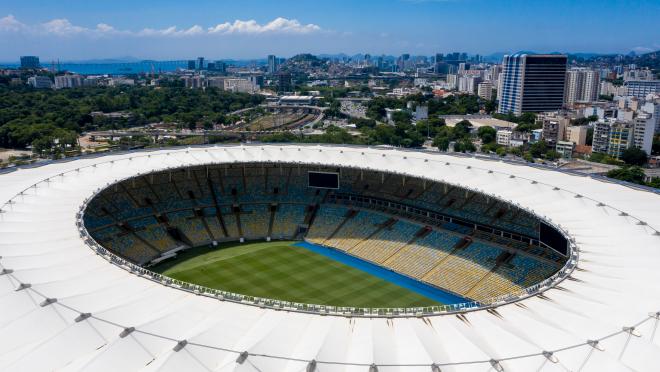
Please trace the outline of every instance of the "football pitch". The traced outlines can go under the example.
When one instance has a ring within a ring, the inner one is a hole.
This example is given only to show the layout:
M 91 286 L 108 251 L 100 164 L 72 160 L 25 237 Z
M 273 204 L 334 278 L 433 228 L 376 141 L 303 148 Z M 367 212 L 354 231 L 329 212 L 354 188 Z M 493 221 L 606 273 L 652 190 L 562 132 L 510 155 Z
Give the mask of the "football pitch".
M 297 242 L 283 241 L 276 242 L 232 243 L 221 244 L 217 247 L 196 248 L 182 253 L 176 258 L 150 268 L 151 270 L 176 279 L 212 288 L 248 295 L 304 303 L 327 305 L 359 307 L 409 307 L 438 305 L 438 302 L 376 276 L 301 247 L 293 246 Z

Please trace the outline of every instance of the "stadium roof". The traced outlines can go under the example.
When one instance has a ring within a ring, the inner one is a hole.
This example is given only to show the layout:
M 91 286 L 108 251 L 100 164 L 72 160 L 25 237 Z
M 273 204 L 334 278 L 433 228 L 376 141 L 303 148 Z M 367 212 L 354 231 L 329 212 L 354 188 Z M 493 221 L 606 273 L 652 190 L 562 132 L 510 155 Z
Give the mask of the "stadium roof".
M 656 371 L 660 365 L 660 336 L 658 331 L 660 304 L 660 195 L 584 176 L 491 160 L 379 148 L 328 146 L 255 145 L 169 149 L 89 157 L 14 170 L 0 176 L 0 371 L 306 371 L 420 371 Z M 352 317 L 314 314 L 265 308 L 207 297 L 160 284 L 111 263 L 87 246 L 76 223 L 81 206 L 96 190 L 123 178 L 173 167 L 213 163 L 250 162 L 286 162 L 354 166 L 426 177 L 481 190 L 530 209 L 568 231 L 581 255 L 577 268 L 569 278 L 541 294 L 489 310 L 420 317 Z

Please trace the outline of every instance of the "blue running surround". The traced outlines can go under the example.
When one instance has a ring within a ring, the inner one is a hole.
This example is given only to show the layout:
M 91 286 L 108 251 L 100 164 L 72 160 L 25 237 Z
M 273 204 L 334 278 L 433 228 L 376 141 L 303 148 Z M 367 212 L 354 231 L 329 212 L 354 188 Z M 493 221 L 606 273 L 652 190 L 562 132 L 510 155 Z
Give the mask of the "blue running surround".
M 332 259 L 338 262 L 363 271 L 404 288 L 408 289 L 421 295 L 443 304 L 459 304 L 473 301 L 432 286 L 384 268 L 375 264 L 368 262 L 345 253 L 338 250 L 306 242 L 300 242 L 293 245 L 303 248 Z

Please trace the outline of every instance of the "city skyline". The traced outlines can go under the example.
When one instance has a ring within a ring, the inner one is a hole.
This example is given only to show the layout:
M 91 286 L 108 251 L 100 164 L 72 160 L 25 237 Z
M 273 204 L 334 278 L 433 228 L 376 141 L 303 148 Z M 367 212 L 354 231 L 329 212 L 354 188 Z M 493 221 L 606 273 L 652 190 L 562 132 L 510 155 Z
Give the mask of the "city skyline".
M 0 61 L 14 61 L 21 55 L 39 55 L 46 59 L 75 60 L 130 57 L 141 59 L 181 59 L 201 55 L 214 59 L 230 58 L 243 59 L 263 58 L 268 54 L 287 56 L 307 52 L 315 54 L 364 53 L 397 55 L 403 53 L 426 55 L 457 50 L 475 54 L 507 53 L 528 50 L 539 52 L 642 53 L 660 49 L 660 30 L 635 26 L 649 23 L 660 10 L 660 3 L 645 0 L 633 3 L 610 0 L 605 2 L 585 1 L 576 4 L 566 1 L 526 3 L 519 0 L 495 4 L 482 0 L 418 0 L 364 1 L 357 4 L 344 0 L 328 3 L 282 1 L 275 4 L 258 0 L 249 0 L 241 3 L 198 1 L 193 8 L 168 0 L 163 0 L 157 6 L 125 1 L 87 3 L 75 0 L 62 4 L 49 3 L 37 4 L 9 0 L 0 15 Z M 609 32 L 605 25 L 615 20 L 617 25 L 616 32 Z

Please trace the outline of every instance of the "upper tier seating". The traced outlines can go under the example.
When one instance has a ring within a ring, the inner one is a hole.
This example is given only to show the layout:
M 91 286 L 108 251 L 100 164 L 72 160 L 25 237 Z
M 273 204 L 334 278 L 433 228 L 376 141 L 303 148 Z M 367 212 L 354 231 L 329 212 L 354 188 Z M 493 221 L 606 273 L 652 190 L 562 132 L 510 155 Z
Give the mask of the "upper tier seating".
M 299 204 L 280 204 L 275 214 L 271 235 L 272 238 L 277 239 L 291 238 L 296 234 L 298 226 L 304 223 L 306 212 L 306 206 Z
M 240 215 L 243 236 L 247 239 L 265 238 L 268 234 L 270 215 L 269 206 L 265 204 L 257 204 L 253 205 L 245 205 Z

